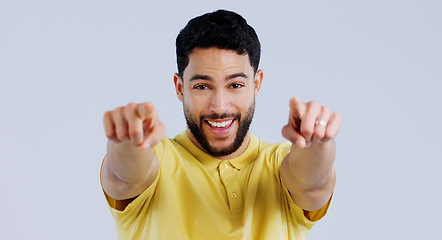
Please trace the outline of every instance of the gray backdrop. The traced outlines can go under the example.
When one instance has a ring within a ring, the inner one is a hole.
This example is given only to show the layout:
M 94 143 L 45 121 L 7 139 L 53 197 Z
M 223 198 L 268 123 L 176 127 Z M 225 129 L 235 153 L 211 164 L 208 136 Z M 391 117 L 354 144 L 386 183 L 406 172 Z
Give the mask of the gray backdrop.
M 152 101 L 168 129 L 167 136 L 172 137 L 186 129 L 181 104 L 176 98 L 172 78 L 176 70 L 174 40 L 177 34 L 190 18 L 221 8 L 233 10 L 243 15 L 256 30 L 262 42 L 262 65 L 264 80 L 251 131 L 268 142 L 283 142 L 280 130 L 287 120 L 289 98 L 296 96 L 305 101 L 316 100 L 340 113 L 343 120 L 340 134 L 337 138 L 337 156 L 338 184 L 329 214 L 313 228 L 308 239 L 442 239 L 439 227 L 441 210 L 441 125 L 442 35 L 442 2 L 437 0 L 305 1 L 187 1 L 127 1 L 91 0 L 61 1 L 1 0 L 0 5 L 0 148 L 0 239 L 116 239 L 114 223 L 101 191 L 99 180 L 99 168 L 106 149 L 106 141 L 102 125 L 102 113 L 130 102 Z

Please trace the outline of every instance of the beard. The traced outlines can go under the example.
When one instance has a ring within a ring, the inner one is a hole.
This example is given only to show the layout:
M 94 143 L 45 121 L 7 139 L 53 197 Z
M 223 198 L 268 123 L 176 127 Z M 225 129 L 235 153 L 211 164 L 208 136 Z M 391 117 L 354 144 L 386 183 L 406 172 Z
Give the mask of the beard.
M 235 114 L 222 114 L 222 115 L 214 113 L 209 115 L 201 115 L 199 121 L 192 115 L 190 110 L 183 104 L 184 115 L 186 119 L 187 125 L 189 129 L 197 141 L 201 146 L 205 152 L 212 156 L 217 157 L 226 156 L 231 154 L 235 152 L 242 144 L 248 132 L 254 114 L 255 106 L 255 99 L 252 105 L 248 109 L 245 116 L 243 118 L 239 113 Z M 220 149 L 216 149 L 211 145 L 203 131 L 203 123 L 205 118 L 208 119 L 214 119 L 235 118 L 238 122 L 238 129 L 234 141 L 228 146 L 224 148 Z

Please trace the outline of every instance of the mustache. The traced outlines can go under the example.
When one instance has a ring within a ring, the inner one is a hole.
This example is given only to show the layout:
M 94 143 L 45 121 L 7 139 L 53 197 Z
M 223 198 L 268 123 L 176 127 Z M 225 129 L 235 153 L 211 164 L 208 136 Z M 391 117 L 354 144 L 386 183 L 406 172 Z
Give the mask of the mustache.
M 235 118 L 240 119 L 240 114 L 238 113 L 233 114 L 231 113 L 227 113 L 221 114 L 213 113 L 211 114 L 206 115 L 202 115 L 200 116 L 201 122 L 204 119 L 212 120 L 213 119 L 218 119 Z

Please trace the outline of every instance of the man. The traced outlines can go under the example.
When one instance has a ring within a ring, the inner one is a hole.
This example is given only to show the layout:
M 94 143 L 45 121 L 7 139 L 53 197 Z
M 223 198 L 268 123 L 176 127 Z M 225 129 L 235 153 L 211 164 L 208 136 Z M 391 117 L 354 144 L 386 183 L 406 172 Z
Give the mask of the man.
M 335 147 L 333 139 L 337 135 L 340 124 L 339 115 L 315 102 L 303 103 L 295 97 L 289 101 L 290 109 L 288 124 L 282 128 L 282 135 L 291 142 L 276 144 L 266 144 L 248 131 L 254 113 L 255 99 L 259 92 L 263 78 L 263 71 L 258 69 L 260 54 L 260 44 L 256 33 L 241 16 L 232 12 L 221 10 L 192 19 L 179 34 L 176 40 L 178 71 L 174 76 L 176 95 L 182 103 L 187 124 L 187 130 L 173 139 L 165 138 L 166 129 L 152 103 L 131 103 L 104 114 L 105 133 L 108 138 L 108 152 L 103 162 L 101 173 L 102 187 L 117 225 L 118 236 L 122 239 L 304 239 L 313 224 L 324 216 L 328 208 L 335 185 L 336 174 L 333 166 Z

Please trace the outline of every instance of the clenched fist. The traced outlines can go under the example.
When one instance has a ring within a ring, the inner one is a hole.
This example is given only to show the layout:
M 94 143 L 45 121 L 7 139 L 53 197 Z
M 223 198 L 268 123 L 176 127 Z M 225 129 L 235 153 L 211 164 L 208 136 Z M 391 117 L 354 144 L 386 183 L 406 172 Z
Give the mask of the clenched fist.
M 129 141 L 136 147 L 140 147 L 145 150 L 146 150 L 154 146 L 165 136 L 166 128 L 159 119 L 158 113 L 153 104 L 148 102 L 138 104 L 134 103 L 130 103 L 125 106 L 116 108 L 115 110 L 106 112 L 104 115 L 103 119 L 106 136 L 111 140 L 116 142 Z
M 288 124 L 283 127 L 282 131 L 282 135 L 287 139 L 297 146 L 301 148 L 308 146 L 313 142 L 326 142 L 336 137 L 340 127 L 340 115 L 332 111 L 328 108 L 320 105 L 316 102 L 312 101 L 307 103 L 302 102 L 296 96 L 290 100 L 290 111 Z

